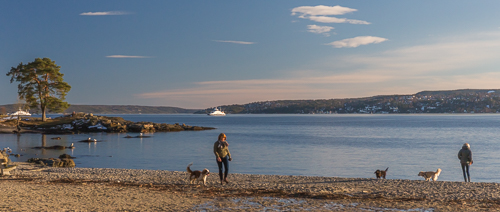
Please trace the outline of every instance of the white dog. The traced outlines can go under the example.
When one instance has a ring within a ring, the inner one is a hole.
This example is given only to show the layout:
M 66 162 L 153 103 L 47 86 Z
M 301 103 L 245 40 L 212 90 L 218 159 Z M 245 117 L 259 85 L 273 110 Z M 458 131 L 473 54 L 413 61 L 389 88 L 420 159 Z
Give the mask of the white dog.
M 426 172 L 422 172 L 424 171 L 419 172 L 418 176 L 421 176 L 425 178 L 425 181 L 430 181 L 432 179 L 433 181 L 437 181 L 439 174 L 440 176 L 441 170 L 439 167 L 436 172 L 430 171 Z

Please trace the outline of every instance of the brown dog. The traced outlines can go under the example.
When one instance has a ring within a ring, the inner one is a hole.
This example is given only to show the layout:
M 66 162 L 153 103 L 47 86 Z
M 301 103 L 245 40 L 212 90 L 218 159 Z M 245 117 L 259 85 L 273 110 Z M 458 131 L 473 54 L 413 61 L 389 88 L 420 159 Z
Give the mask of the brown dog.
M 199 181 L 204 183 L 202 184 L 206 186 L 206 180 L 209 174 L 210 173 L 208 169 L 203 169 L 203 171 L 197 171 L 199 170 L 192 171 L 190 168 L 190 166 L 194 163 L 190 163 L 187 167 L 187 172 L 191 175 L 189 176 L 190 184 L 191 184 L 196 181 Z
M 377 170 L 373 173 L 375 174 L 377 179 L 384 178 L 382 179 L 386 179 L 386 174 L 388 170 L 389 166 L 385 171 L 381 170 Z

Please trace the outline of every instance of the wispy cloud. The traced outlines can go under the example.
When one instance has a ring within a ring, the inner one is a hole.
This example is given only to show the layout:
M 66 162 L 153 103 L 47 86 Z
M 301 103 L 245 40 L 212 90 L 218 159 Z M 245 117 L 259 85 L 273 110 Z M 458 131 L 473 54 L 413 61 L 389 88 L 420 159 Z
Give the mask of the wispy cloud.
M 323 34 L 330 35 L 326 33 L 329 32 L 334 29 L 334 27 L 326 26 L 310 25 L 307 26 L 309 32 L 315 33 L 318 34 Z
M 402 94 L 410 94 L 425 90 L 447 90 L 469 88 L 493 89 L 498 87 L 500 77 L 498 55 L 500 55 L 500 33 L 480 33 L 473 35 L 451 38 L 447 38 L 424 45 L 412 46 L 371 54 L 347 55 L 343 56 L 327 57 L 323 60 L 311 62 L 310 69 L 296 70 L 287 70 L 286 77 L 271 79 L 251 79 L 196 82 L 185 88 L 139 94 L 135 97 L 161 101 L 167 100 L 188 105 L 193 108 L 207 107 L 228 104 L 242 104 L 257 101 L 288 99 L 311 99 L 352 98 L 379 95 Z
M 151 58 L 148 56 L 140 56 L 124 55 L 110 55 L 105 57 L 110 58 Z
M 340 18 L 324 16 L 308 16 L 306 18 L 316 22 L 325 23 L 344 23 L 359 24 L 363 24 L 367 25 L 370 24 L 369 22 L 365 21 L 352 19 Z
M 498 81 L 500 81 L 500 73 L 497 68 L 500 64 L 497 57 L 500 53 L 500 33 L 475 33 L 477 34 L 443 38 L 430 44 L 413 46 L 382 52 L 372 55 L 351 55 L 343 57 L 325 58 L 323 66 L 325 70 L 331 69 L 344 71 L 347 76 L 371 76 L 376 75 L 382 77 L 381 83 L 375 83 L 369 88 L 376 90 L 379 94 L 396 93 L 410 93 L 425 90 L 447 90 L 465 88 L 481 88 L 485 89 L 498 88 Z M 370 83 L 361 87 L 368 87 Z
M 362 24 L 370 24 L 369 22 L 361 20 L 342 18 L 333 17 L 333 15 L 342 15 L 353 12 L 358 10 L 350 8 L 339 6 L 340 5 L 334 6 L 329 6 L 320 5 L 316 6 L 305 6 L 297 7 L 292 9 L 292 16 L 298 15 L 299 18 L 312 20 L 312 21 L 324 23 L 339 23 Z
M 186 104 L 193 108 L 207 107 L 225 104 L 241 104 L 258 101 L 286 99 L 312 99 L 350 97 L 356 97 L 352 92 L 346 92 L 344 86 L 354 84 L 358 86 L 368 83 L 375 83 L 385 81 L 388 76 L 368 75 L 339 75 L 335 76 L 283 79 L 239 80 L 217 81 L 205 81 L 192 84 L 190 88 L 180 89 L 176 89 L 160 92 L 142 93 L 135 96 L 141 99 L 167 99 L 174 102 Z M 197 100 L 197 105 L 192 102 L 193 98 Z M 338 87 L 334 87 L 336 83 Z
M 318 15 L 342 15 L 356 11 L 358 9 L 354 9 L 337 5 L 338 6 L 331 6 L 319 5 L 317 6 L 303 6 L 297 7 L 292 9 L 292 15 L 296 15 L 298 13 L 305 15 L 317 16 Z
M 357 36 L 359 37 L 350 38 L 332 42 L 330 43 L 324 44 L 326 45 L 330 45 L 335 47 L 336 48 L 345 48 L 343 47 L 349 48 L 353 48 L 357 47 L 361 45 L 366 45 L 374 43 L 380 43 L 388 40 L 389 39 L 379 37 L 369 36 Z
M 127 15 L 132 13 L 121 11 L 106 11 L 104 12 L 88 12 L 80 13 L 80 15 L 89 16 L 99 16 L 116 15 Z
M 246 45 L 255 44 L 255 42 L 240 41 L 226 40 L 213 40 L 216 42 L 231 43 L 237 44 L 241 44 Z
M 342 58 L 347 67 L 361 64 L 365 67 L 364 71 L 376 72 L 384 74 L 409 75 L 416 75 L 429 76 L 429 74 L 440 75 L 447 77 L 451 75 L 461 75 L 465 74 L 478 73 L 485 70 L 498 72 L 497 66 L 491 64 L 499 64 L 497 55 L 500 55 L 500 33 L 492 34 L 483 33 L 482 35 L 476 34 L 478 36 L 465 36 L 461 38 L 445 38 L 435 43 L 408 47 L 378 53 L 377 55 L 352 55 L 347 58 Z

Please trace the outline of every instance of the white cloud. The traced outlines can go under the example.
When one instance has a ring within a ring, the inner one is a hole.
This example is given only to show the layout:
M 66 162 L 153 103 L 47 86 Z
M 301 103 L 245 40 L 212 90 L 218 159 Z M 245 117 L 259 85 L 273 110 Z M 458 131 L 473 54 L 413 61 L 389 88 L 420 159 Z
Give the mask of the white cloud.
M 149 58 L 151 57 L 145 56 L 139 56 L 123 55 L 110 55 L 105 57 L 110 58 Z
M 358 10 L 345 7 L 338 6 L 329 7 L 331 6 L 318 5 L 320 6 L 303 6 L 292 9 L 292 14 L 293 16 L 298 14 L 298 18 L 307 19 L 317 22 L 326 23 L 339 23 L 362 24 L 371 24 L 366 21 L 360 20 L 341 18 L 332 17 L 332 15 L 343 15 L 347 13 L 353 12 Z
M 214 40 L 215 42 L 219 42 L 230 43 L 241 44 L 246 45 L 255 44 L 255 42 L 240 41 L 224 40 Z
M 329 45 L 333 46 L 337 48 L 345 48 L 343 47 L 352 48 L 357 47 L 361 45 L 366 45 L 374 43 L 380 43 L 388 40 L 389 39 L 379 37 L 369 36 L 357 36 L 359 37 L 350 38 L 332 42 L 324 45 Z
M 122 11 L 107 11 L 105 12 L 85 12 L 80 14 L 80 15 L 91 16 L 98 16 L 115 15 L 126 15 L 130 14 L 130 13 Z
M 319 5 L 317 6 L 305 6 L 297 7 L 292 9 L 292 15 L 296 15 L 296 13 L 299 13 L 303 15 L 309 15 L 313 16 L 322 15 L 344 15 L 344 14 L 356 11 L 358 10 L 354 9 L 337 5 L 338 6 L 329 6 Z
M 307 26 L 309 32 L 316 33 L 316 34 L 320 34 L 324 33 L 329 32 L 333 29 L 334 29 L 334 27 L 326 26 L 310 25 Z

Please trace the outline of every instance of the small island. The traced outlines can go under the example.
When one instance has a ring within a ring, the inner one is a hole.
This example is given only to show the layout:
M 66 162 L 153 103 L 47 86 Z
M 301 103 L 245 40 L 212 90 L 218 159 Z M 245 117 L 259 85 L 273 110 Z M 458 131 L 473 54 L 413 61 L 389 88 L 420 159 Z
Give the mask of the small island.
M 173 124 L 146 122 L 134 122 L 126 120 L 120 117 L 113 117 L 93 115 L 92 113 L 74 113 L 70 115 L 66 115 L 52 119 L 48 119 L 44 122 L 39 118 L 30 117 L 19 120 L 20 132 L 17 131 L 18 119 L 5 120 L 0 127 L 0 133 L 33 133 L 56 134 L 66 134 L 83 133 L 96 132 L 119 133 L 125 133 L 129 132 L 140 133 L 167 132 L 190 131 L 211 130 L 216 128 L 211 127 L 193 126 L 177 123 Z

